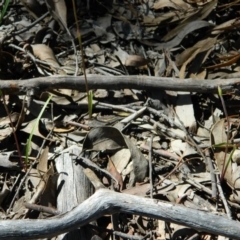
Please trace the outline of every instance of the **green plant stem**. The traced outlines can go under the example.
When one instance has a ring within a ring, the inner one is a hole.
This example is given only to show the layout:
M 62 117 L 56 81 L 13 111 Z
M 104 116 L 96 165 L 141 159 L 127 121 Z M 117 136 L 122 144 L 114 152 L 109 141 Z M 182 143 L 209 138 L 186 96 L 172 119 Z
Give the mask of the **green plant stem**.
M 26 152 L 25 165 L 27 165 L 28 161 L 29 153 L 31 142 L 33 135 L 34 132 L 39 123 L 41 117 L 43 113 L 46 108 L 52 97 L 52 95 L 50 95 L 42 108 L 40 113 L 39 114 L 35 123 L 30 134 L 26 144 Z
M 1 25 L 3 18 L 6 12 L 10 2 L 10 0 L 6 0 L 3 6 L 3 8 L 1 12 L 0 21 L 0 25 Z
M 223 175 L 223 179 L 225 175 L 230 162 L 232 158 L 232 156 L 235 150 L 236 150 L 236 146 L 235 145 L 233 149 L 230 154 L 230 155 L 226 164 L 226 167 L 224 164 L 223 167 L 224 171 L 222 171 L 222 175 L 221 178 Z M 222 179 L 221 179 L 222 181 L 224 180 Z

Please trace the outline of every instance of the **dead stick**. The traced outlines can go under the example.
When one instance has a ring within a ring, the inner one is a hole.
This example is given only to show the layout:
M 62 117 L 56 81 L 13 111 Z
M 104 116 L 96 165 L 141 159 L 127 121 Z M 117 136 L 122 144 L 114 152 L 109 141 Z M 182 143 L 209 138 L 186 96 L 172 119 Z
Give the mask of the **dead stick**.
M 156 89 L 180 91 L 199 92 L 208 92 L 217 93 L 218 86 L 221 86 L 222 92 L 231 92 L 235 91 L 240 83 L 240 79 L 220 79 L 210 80 L 184 79 L 182 80 L 174 78 L 159 77 L 141 76 L 116 76 L 88 75 L 88 83 L 89 89 L 96 89 L 100 88 L 111 89 L 120 89 L 124 88 L 135 89 L 140 89 L 149 90 Z M 0 89 L 7 91 L 11 90 L 13 91 L 26 90 L 30 88 L 51 89 L 58 88 L 72 89 L 76 89 L 85 91 L 85 84 L 83 76 L 49 76 L 47 77 L 43 77 L 35 78 L 24 80 L 0 80 Z
M 231 220 L 225 217 L 218 216 L 214 214 L 189 208 L 184 207 L 180 205 L 162 202 L 155 199 L 149 199 L 122 193 L 118 193 L 104 189 L 100 189 L 88 199 L 69 212 L 49 219 L 25 220 L 0 220 L 0 239 L 16 240 L 23 239 L 33 239 L 51 237 L 61 234 L 82 226 L 106 214 L 112 214 L 121 212 L 145 216 L 183 225 L 202 231 L 213 234 L 220 235 L 235 239 L 240 239 L 240 226 L 239 222 Z

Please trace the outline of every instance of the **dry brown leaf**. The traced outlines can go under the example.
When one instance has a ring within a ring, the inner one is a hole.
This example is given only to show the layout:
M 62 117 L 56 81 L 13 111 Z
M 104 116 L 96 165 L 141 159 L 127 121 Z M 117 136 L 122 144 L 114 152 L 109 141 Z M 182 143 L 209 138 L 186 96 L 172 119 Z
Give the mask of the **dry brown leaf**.
M 178 26 L 166 34 L 163 38 L 164 41 L 167 41 L 172 38 L 178 34 L 184 29 L 186 25 L 195 21 L 196 21 L 196 26 L 198 21 L 203 19 L 207 17 L 216 5 L 217 1 L 213 1 L 208 4 L 204 5 L 204 7 L 197 11 L 196 10 L 188 17 L 187 15 L 182 22 L 183 23 L 178 24 Z
M 56 133 L 67 133 L 71 132 L 76 128 L 73 126 L 72 126 L 65 128 L 63 128 L 59 127 L 61 128 L 54 127 L 54 129 L 52 131 Z
M 59 24 L 63 31 L 67 26 L 67 12 L 66 5 L 64 0 L 56 0 L 58 1 L 52 0 L 46 0 L 46 4 L 49 10 L 53 17 Z
M 178 21 L 180 16 L 178 15 L 173 11 L 165 13 L 164 14 L 155 18 L 154 18 L 147 16 L 143 16 L 142 18 L 144 19 L 142 19 L 144 27 L 145 26 L 157 26 L 161 24 L 163 22 L 168 22 L 168 24 L 174 22 L 174 21 Z M 184 17 L 183 15 L 182 18 Z
M 234 9 L 233 7 L 237 5 L 239 5 L 239 0 L 235 0 L 233 1 L 228 2 L 230 3 L 223 4 L 223 2 L 220 6 L 219 4 L 219 9 L 223 10 L 231 8 Z
M 25 132 L 29 134 L 30 134 L 35 125 L 37 121 L 37 119 L 35 119 L 29 122 L 27 122 L 22 125 L 25 127 L 20 130 L 24 132 Z M 35 136 L 37 136 L 44 139 L 46 138 L 39 132 L 39 127 L 36 127 L 36 128 L 33 134 Z
M 205 5 L 205 4 L 213 1 L 214 0 L 187 0 L 185 1 L 191 4 L 196 4 L 200 6 Z
M 121 174 L 122 172 L 127 166 L 129 162 L 131 157 L 131 153 L 129 149 L 124 148 L 118 151 L 113 155 L 112 155 L 111 159 L 118 172 Z
M 33 44 L 35 45 L 30 45 L 32 46 L 33 54 L 38 58 L 43 61 L 44 61 L 49 64 L 51 69 L 61 75 L 66 75 L 66 73 L 63 69 L 59 69 L 60 67 L 60 65 L 57 60 L 51 48 L 44 44 Z
M 217 39 L 218 36 L 214 37 L 210 37 L 202 40 L 198 42 L 192 47 L 185 50 L 178 56 L 177 56 L 176 60 L 176 64 L 177 66 L 181 66 L 183 63 L 187 61 L 187 59 L 191 57 L 197 49 L 199 49 L 199 53 L 206 51 L 213 47 L 214 44 L 216 43 Z
M 10 124 L 11 122 L 13 123 L 17 121 L 19 116 L 19 113 L 14 112 L 16 113 L 11 113 L 10 116 L 11 120 L 10 122 L 9 116 L 0 118 L 0 125 L 1 127 L 7 124 Z
M 12 134 L 12 128 L 11 127 L 7 127 L 3 129 L 0 129 L 0 141 L 4 140 L 6 138 Z
M 205 68 L 204 70 L 197 74 L 192 74 L 194 73 L 190 74 L 190 78 L 195 79 L 202 79 L 202 80 L 206 78 L 207 72 Z
M 29 202 L 30 203 L 36 203 L 36 202 L 39 198 L 45 189 L 46 186 L 50 176 L 54 174 L 54 170 L 52 165 L 46 173 L 44 173 L 44 174 L 38 185 L 36 189 L 36 191 Z
M 239 166 L 240 162 L 240 150 L 238 149 L 236 149 L 233 154 L 232 157 L 232 161 L 238 164 Z
M 179 77 L 180 79 L 184 79 L 185 77 L 185 73 L 187 64 L 191 62 L 196 56 L 200 51 L 199 47 L 198 49 L 196 49 L 193 53 L 183 64 L 181 68 L 179 73 Z
M 56 174 L 51 174 L 47 180 L 45 187 L 40 197 L 39 205 L 50 207 L 56 210 L 57 189 L 57 183 L 58 177 L 59 175 L 55 173 Z M 52 215 L 53 214 L 41 212 L 39 216 L 39 218 L 45 218 Z M 49 167 L 52 168 L 52 167 L 53 166 Z
M 61 67 L 56 59 L 54 54 L 51 48 L 44 44 L 34 44 L 33 46 L 32 44 L 33 53 L 36 57 L 43 61 L 45 61 L 50 64 L 57 67 Z
M 213 28 L 211 32 L 213 34 L 219 34 L 226 30 L 229 30 L 234 28 L 239 27 L 240 24 L 238 19 L 232 19 L 230 20 L 225 22 Z
M 175 139 L 170 142 L 171 150 L 172 151 L 179 155 L 183 158 L 191 156 L 196 155 L 198 154 L 194 148 L 187 143 L 179 139 Z M 196 121 L 194 118 L 192 109 L 193 109 L 191 105 L 186 105 L 186 107 L 184 106 L 180 106 L 180 108 L 177 108 L 178 112 L 181 112 L 182 119 L 184 118 L 189 120 L 187 121 L 185 121 L 183 125 L 190 126 L 190 131 L 192 128 L 193 130 L 196 125 Z M 176 130 L 173 132 L 179 133 Z M 189 112 L 189 116 L 188 114 Z M 192 130 L 191 132 L 193 132 Z M 179 132 L 180 133 L 180 130 Z
M 36 191 L 30 201 L 36 201 L 40 196 L 40 199 L 39 204 L 45 206 L 50 207 L 54 207 L 55 209 L 56 203 L 56 183 L 58 175 L 53 175 L 53 169 L 51 165 L 49 172 L 48 169 L 48 147 L 46 147 L 43 151 L 40 157 L 38 166 L 38 170 L 34 169 L 32 169 L 36 174 L 35 173 L 35 178 L 34 180 L 33 176 L 29 176 L 29 178 L 34 185 L 34 189 L 36 189 Z M 50 215 L 41 211 L 39 218 L 44 218 Z
M 97 190 L 101 188 L 105 188 L 105 187 L 95 173 L 95 172 L 88 168 L 87 168 L 83 170 L 87 177 L 93 185 L 96 191 Z
M 168 0 L 159 0 L 153 5 L 153 9 L 157 10 L 165 7 L 169 7 L 179 10 L 177 9 L 182 9 L 186 10 L 191 6 L 185 2 L 181 0 L 172 0 L 174 1 Z
M 145 183 L 145 184 L 134 186 L 136 187 L 127 188 L 129 189 L 124 189 L 122 192 L 127 194 L 141 196 L 141 197 L 145 197 L 146 196 L 146 192 L 149 191 L 150 187 L 150 184 L 149 183 Z
M 129 56 L 128 56 L 125 62 L 125 65 L 128 66 L 138 67 L 143 66 L 147 64 L 148 64 L 149 61 L 145 58 L 141 56 L 137 55 L 131 55 Z
M 225 119 L 222 119 L 218 121 L 212 126 L 211 131 L 211 145 L 216 144 L 226 143 L 227 141 L 227 135 L 225 131 Z
M 181 121 L 183 123 L 185 127 L 188 127 L 190 132 L 195 132 L 196 128 L 196 121 L 193 106 L 192 100 L 191 96 L 189 92 L 178 92 L 178 94 L 175 109 L 177 116 L 178 114 L 179 120 L 177 117 L 174 121 L 181 125 Z M 189 147 L 187 143 L 186 145 L 182 143 L 181 145 L 185 152 L 186 150 L 186 154 L 193 151 L 193 149 L 190 150 L 188 149 Z M 178 130 L 180 135 L 182 130 L 176 129 L 174 130 L 173 128 L 173 131 L 178 133 Z M 180 79 L 179 84 L 181 84 L 181 80 Z
M 108 157 L 108 164 L 107 169 L 112 176 L 118 181 L 118 183 L 117 190 L 118 188 L 121 192 L 123 187 L 123 182 L 122 177 L 117 170 L 112 161 L 110 157 Z
M 183 25 L 183 27 L 173 39 L 167 42 L 161 43 L 159 43 L 155 49 L 158 50 L 165 48 L 172 48 L 180 44 L 181 42 L 185 37 L 187 35 L 192 32 L 201 28 L 208 27 L 212 26 L 212 24 L 211 24 L 206 21 L 202 21 L 196 20 L 198 21 L 193 21 L 185 25 Z
M 240 57 L 240 54 L 236 54 L 238 55 L 233 56 L 230 60 L 223 63 L 212 65 L 214 66 L 205 67 L 208 69 L 212 69 L 224 67 L 229 66 L 237 62 Z
M 227 142 L 227 135 L 225 129 L 226 120 L 225 119 L 221 119 L 215 123 L 212 127 L 211 129 L 211 133 L 210 137 L 211 145 L 215 145 L 225 143 Z M 222 149 L 226 147 L 223 146 L 223 148 L 216 147 L 215 147 L 214 151 L 214 155 L 217 165 L 219 171 L 222 172 L 222 169 L 226 167 L 224 165 L 223 167 L 224 161 L 226 165 L 226 162 L 230 155 L 228 152 L 226 155 L 224 149 Z M 230 182 L 231 184 L 232 176 L 232 166 L 231 161 L 225 173 L 225 178 L 229 184 Z M 231 149 L 229 149 L 229 153 L 231 151 Z
M 1 152 L 0 155 L 0 166 L 5 168 L 12 169 L 19 169 L 18 164 L 17 162 L 12 162 L 10 159 L 10 158 L 13 153 L 13 151 L 9 151 L 11 152 Z M 1 137 L 0 139 L 1 141 Z
M 219 55 L 221 54 L 217 55 L 220 57 L 218 58 L 221 62 L 221 60 L 230 60 L 237 55 L 238 55 L 238 52 L 236 51 L 232 51 L 227 54 L 229 55 Z
M 48 156 L 49 148 L 47 147 L 44 149 L 43 150 L 39 158 L 39 163 L 37 167 L 37 168 L 39 171 L 41 175 L 42 175 L 47 172 L 48 168 Z

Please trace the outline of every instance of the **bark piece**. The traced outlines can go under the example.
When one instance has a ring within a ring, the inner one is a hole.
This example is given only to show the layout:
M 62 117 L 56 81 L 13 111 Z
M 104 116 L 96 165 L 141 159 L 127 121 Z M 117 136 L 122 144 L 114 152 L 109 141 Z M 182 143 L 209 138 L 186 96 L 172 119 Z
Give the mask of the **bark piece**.
M 55 159 L 56 164 L 56 168 L 59 174 L 58 183 L 58 187 L 59 193 L 57 199 L 57 208 L 59 212 L 65 213 L 71 210 L 78 205 L 88 198 L 93 194 L 94 190 L 92 185 L 86 176 L 84 172 L 84 168 L 81 166 L 76 164 L 73 160 L 71 156 L 72 155 L 78 156 L 81 152 L 82 149 L 76 146 L 68 152 L 63 153 Z M 56 239 L 70 240 L 79 239 L 90 239 L 88 235 L 91 231 L 86 231 L 85 227 L 72 231 L 66 234 L 63 234 Z

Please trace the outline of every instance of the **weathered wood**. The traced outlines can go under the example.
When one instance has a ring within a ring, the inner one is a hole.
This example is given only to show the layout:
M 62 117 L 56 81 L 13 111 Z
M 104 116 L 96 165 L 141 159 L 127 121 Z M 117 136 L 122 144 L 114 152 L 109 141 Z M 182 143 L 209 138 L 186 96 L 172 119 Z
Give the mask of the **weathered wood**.
M 72 156 L 79 156 L 81 152 L 81 148 L 76 146 L 72 146 L 71 150 L 63 153 L 55 159 L 56 168 L 59 174 L 58 183 L 58 187 L 59 193 L 57 197 L 57 208 L 61 213 L 65 213 L 69 211 L 81 203 L 88 198 L 94 193 L 94 189 L 91 183 L 85 175 L 83 167 L 78 164 L 74 163 Z M 91 230 L 85 231 L 84 227 L 80 229 L 75 229 L 75 230 L 65 234 L 62 234 L 56 239 L 61 240 L 74 240 L 80 239 L 82 240 L 91 238 Z
M 91 221 L 96 219 L 106 214 L 111 214 L 119 212 L 123 212 L 131 214 L 136 214 L 150 217 L 180 224 L 202 231 L 210 233 L 224 236 L 235 239 L 240 239 L 240 226 L 239 222 L 231 220 L 225 217 L 218 216 L 211 213 L 188 208 L 182 206 L 164 202 L 121 193 L 117 193 L 109 190 L 99 189 L 95 194 L 68 213 L 48 219 L 40 220 L 6 220 L 0 221 L 0 239 L 16 240 L 23 239 L 34 239 L 42 237 L 51 237 L 58 234 L 70 231 L 86 224 Z
M 239 78 L 233 79 L 213 79 L 215 80 L 208 79 L 204 80 L 192 79 L 181 79 L 162 77 L 140 76 L 116 76 L 88 75 L 88 88 L 91 89 L 105 88 L 106 89 L 118 89 L 127 88 L 132 89 L 157 90 L 155 89 L 164 90 L 184 91 L 197 92 L 211 92 L 218 93 L 218 86 L 220 86 L 223 92 L 229 91 L 233 91 L 237 89 L 240 82 Z M 60 88 L 69 89 L 76 89 L 85 91 L 85 81 L 83 76 L 76 76 L 54 76 L 42 77 L 24 80 L 0 80 L 0 89 L 7 91 L 8 90 L 16 91 L 29 89 L 29 88 L 52 89 Z

